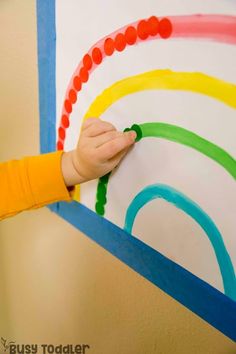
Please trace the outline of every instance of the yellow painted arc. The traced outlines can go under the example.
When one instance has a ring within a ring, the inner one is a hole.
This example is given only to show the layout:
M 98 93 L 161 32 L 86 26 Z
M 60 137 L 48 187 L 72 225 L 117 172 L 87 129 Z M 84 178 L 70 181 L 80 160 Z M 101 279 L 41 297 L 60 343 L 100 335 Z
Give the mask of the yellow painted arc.
M 106 111 L 110 106 L 123 97 L 136 92 L 146 90 L 174 90 L 189 91 L 202 94 L 218 100 L 236 109 L 236 85 L 224 81 L 199 72 L 176 72 L 169 70 L 154 70 L 120 80 L 105 90 L 93 101 L 84 117 L 84 120 L 90 117 L 98 117 Z
M 103 91 L 93 102 L 90 106 L 83 119 L 83 121 L 90 117 L 95 117 L 99 118 L 110 106 L 123 97 L 133 93 L 145 90 L 173 90 L 188 91 L 202 94 L 220 101 L 233 108 L 236 108 L 236 85 L 208 75 L 198 72 L 176 72 L 169 70 L 154 70 L 123 79 L 115 83 Z M 80 186 L 76 186 L 73 198 L 75 200 L 80 201 Z

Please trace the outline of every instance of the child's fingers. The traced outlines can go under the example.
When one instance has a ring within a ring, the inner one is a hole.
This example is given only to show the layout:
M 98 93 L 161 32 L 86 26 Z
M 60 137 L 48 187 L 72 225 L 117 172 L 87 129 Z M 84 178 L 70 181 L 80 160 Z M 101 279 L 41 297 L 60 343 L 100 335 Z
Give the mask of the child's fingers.
M 87 118 L 83 124 L 81 130 L 83 130 L 87 129 L 90 125 L 98 123 L 99 119 L 100 118 L 90 117 L 92 118 Z
M 124 133 L 120 136 L 104 144 L 97 149 L 98 156 L 101 160 L 105 161 L 111 159 L 116 155 L 126 148 L 130 146 L 135 142 L 136 134 L 134 131 L 129 131 Z
M 121 161 L 128 152 L 130 148 L 129 146 L 128 148 L 126 148 L 116 155 L 111 159 L 109 161 L 110 166 L 111 164 L 111 169 L 113 169 L 118 166 Z
M 106 143 L 117 138 L 118 137 L 123 135 L 123 132 L 112 130 L 93 138 L 93 146 L 97 148 Z
M 105 133 L 109 131 L 116 131 L 116 128 L 110 123 L 104 121 L 98 120 L 97 122 L 95 121 L 87 127 L 84 131 L 87 137 L 95 137 L 101 134 Z

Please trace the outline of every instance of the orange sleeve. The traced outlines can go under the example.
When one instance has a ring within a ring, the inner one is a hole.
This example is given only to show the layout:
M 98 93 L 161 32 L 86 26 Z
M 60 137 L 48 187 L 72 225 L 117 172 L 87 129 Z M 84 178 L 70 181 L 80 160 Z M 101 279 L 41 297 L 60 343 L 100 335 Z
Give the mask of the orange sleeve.
M 61 157 L 64 151 L 58 151 L 37 156 L 24 158 L 20 160 L 14 160 L 2 163 L 0 163 L 0 220 L 7 217 L 17 214 L 21 211 L 40 207 L 58 201 L 69 201 L 73 199 L 65 184 L 61 169 Z

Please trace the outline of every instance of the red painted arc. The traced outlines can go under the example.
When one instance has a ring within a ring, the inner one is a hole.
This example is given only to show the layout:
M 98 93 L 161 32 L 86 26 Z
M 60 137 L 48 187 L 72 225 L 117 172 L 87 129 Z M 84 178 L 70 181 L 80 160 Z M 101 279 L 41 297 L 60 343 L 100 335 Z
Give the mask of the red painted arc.
M 70 124 L 69 119 L 73 109 L 73 104 L 76 104 L 78 93 L 84 84 L 88 81 L 91 74 L 102 62 L 105 57 L 113 55 L 116 52 L 120 52 L 129 46 L 148 40 L 174 38 L 200 38 L 230 44 L 236 44 L 236 16 L 212 15 L 187 15 L 185 16 L 171 16 L 167 18 L 158 18 L 154 15 L 148 19 L 143 19 L 132 23 L 121 28 L 100 40 L 94 45 L 90 49 L 84 56 L 72 76 L 67 89 L 62 112 L 60 125 L 58 129 L 58 134 L 57 149 L 61 151 L 64 147 L 64 143 L 66 136 L 66 130 Z

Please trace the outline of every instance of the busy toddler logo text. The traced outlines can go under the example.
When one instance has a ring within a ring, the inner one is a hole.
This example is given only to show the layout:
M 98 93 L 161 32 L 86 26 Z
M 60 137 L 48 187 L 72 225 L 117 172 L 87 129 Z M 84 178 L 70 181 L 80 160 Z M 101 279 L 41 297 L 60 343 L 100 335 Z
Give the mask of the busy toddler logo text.
M 91 347 L 87 344 L 74 344 L 76 345 L 68 344 L 64 345 L 60 344 L 61 345 L 45 344 L 17 344 L 17 343 L 13 341 L 9 341 L 1 337 L 1 342 L 4 349 L 4 352 L 11 354 L 66 354 L 89 354 L 88 351 Z

